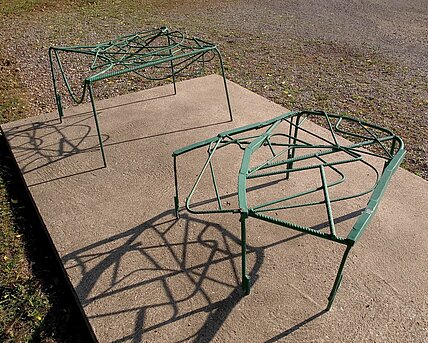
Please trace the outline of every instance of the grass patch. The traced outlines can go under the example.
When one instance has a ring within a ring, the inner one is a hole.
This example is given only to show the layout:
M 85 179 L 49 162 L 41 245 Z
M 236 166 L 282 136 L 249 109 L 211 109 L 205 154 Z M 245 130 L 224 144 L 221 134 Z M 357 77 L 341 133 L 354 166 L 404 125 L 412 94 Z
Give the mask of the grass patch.
M 11 15 L 21 15 L 33 11 L 42 11 L 57 8 L 63 8 L 69 6 L 77 6 L 96 3 L 96 0 L 76 0 L 72 1 L 60 0 L 55 1 L 51 0 L 0 0 L 0 15 L 10 16 Z
M 5 164 L 1 162 L 0 167 L 0 282 L 0 342 L 29 342 L 36 332 L 40 331 L 44 319 L 51 307 L 47 296 L 43 291 L 38 281 L 31 273 L 31 262 L 27 259 L 22 231 L 26 229 L 18 226 L 19 219 L 16 212 L 21 205 L 20 201 L 10 195 L 8 191 L 8 183 L 11 178 L 10 171 Z
M 31 272 L 31 263 L 27 257 L 23 236 L 24 227 L 18 226 L 22 221 L 18 213 L 22 208 L 21 201 L 9 193 L 12 177 L 11 172 L 5 160 L 6 157 L 2 150 L 2 156 L 0 160 L 0 285 L 0 342 L 29 342 L 41 328 L 45 317 L 50 309 L 49 297 L 43 292 L 41 285 Z M 19 78 L 18 70 L 12 60 L 0 53 L 0 67 L 2 72 L 0 78 L 0 124 L 24 117 L 27 102 L 23 96 L 24 92 Z
M 58 265 L 54 262 L 56 258 L 38 223 L 38 219 L 30 205 L 12 160 L 8 155 L 5 141 L 1 138 L 0 143 L 0 342 L 47 342 L 51 343 L 60 342 L 91 342 L 91 338 L 79 313 L 77 307 L 73 302 Z
M 41 0 L 17 0 L 11 1 L 3 0 L 5 1 L 1 1 L 0 11 L 2 11 L 0 13 L 5 15 L 16 14 L 29 11 L 33 9 L 38 6 L 42 5 L 42 4 L 47 1 Z
M 19 75 L 19 70 L 13 60 L 3 54 L 0 45 L 0 124 L 10 121 L 22 118 L 25 116 L 25 111 L 28 106 L 25 97 L 25 90 L 23 89 Z
M 67 288 L 60 280 L 59 272 L 52 263 L 54 257 L 52 252 L 49 253 L 50 246 L 41 238 L 41 227 L 37 227 L 38 219 L 32 210 L 19 179 L 18 174 L 8 153 L 4 139 L 0 135 L 0 342 L 87 342 L 91 340 L 86 336 L 85 328 L 76 319 L 76 310 L 70 302 L 69 296 L 66 292 Z M 0 50 L 0 124 L 25 117 L 29 109 L 26 91 L 21 82 L 19 72 L 15 62 Z

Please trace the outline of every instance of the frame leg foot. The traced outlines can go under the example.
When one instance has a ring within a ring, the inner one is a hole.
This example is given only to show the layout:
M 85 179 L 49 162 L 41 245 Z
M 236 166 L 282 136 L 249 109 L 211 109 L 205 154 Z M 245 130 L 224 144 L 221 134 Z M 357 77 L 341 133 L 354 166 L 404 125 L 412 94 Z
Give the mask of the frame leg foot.
M 328 312 L 331 308 L 333 303 L 336 296 L 336 294 L 340 286 L 343 276 L 343 272 L 344 266 L 348 256 L 350 249 L 351 251 L 352 245 L 348 245 L 345 251 L 340 264 L 332 289 L 328 298 L 328 304 L 326 309 Z
M 242 288 L 244 292 L 244 295 L 248 295 L 250 292 L 250 278 L 248 274 L 246 272 L 246 222 L 247 214 L 241 213 L 241 219 L 240 217 L 241 227 L 241 256 L 242 278 Z
M 179 219 L 179 200 L 177 196 L 174 196 L 175 213 L 176 219 Z
M 242 288 L 244 292 L 244 295 L 249 295 L 250 293 L 251 284 L 251 280 L 249 276 L 248 275 L 244 275 L 242 279 Z
M 341 274 L 338 282 L 337 285 L 334 286 L 328 298 L 328 304 L 326 310 L 328 311 L 330 310 L 332 306 L 337 293 L 338 288 L 340 287 L 343 276 L 343 273 L 342 276 Z
M 56 96 L 56 101 L 59 117 L 60 123 L 62 123 L 62 117 L 64 116 L 63 111 L 62 103 L 61 101 L 61 97 L 58 93 Z

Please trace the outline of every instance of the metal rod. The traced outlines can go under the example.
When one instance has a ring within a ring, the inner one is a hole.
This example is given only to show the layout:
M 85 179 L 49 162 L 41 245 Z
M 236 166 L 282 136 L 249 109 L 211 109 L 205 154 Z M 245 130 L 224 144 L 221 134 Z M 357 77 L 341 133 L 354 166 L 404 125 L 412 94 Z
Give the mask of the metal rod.
M 241 251 L 242 283 L 242 287 L 244 294 L 244 295 L 248 295 L 250 292 L 250 279 L 249 274 L 248 276 L 246 272 L 247 262 L 246 257 L 247 253 L 246 244 L 246 215 L 245 213 L 241 213 L 240 221 L 241 223 Z
M 102 138 L 98 121 L 96 108 L 95 105 L 92 86 L 89 82 L 88 84 L 88 89 L 90 97 L 93 113 L 96 126 L 97 133 L 99 141 L 100 148 L 104 166 L 105 167 L 107 166 L 106 161 L 106 159 L 103 145 Z
M 176 81 L 174 69 L 174 64 L 172 59 L 170 62 L 170 64 L 172 77 L 173 83 L 174 94 L 175 96 L 177 92 L 176 87 Z M 171 46 L 171 41 L 170 36 L 171 35 L 167 34 L 168 46 Z M 170 56 L 173 56 L 172 49 L 169 49 L 169 52 Z
M 212 160 L 211 159 L 209 163 L 211 175 L 215 192 L 218 205 L 220 210 L 223 210 L 219 193 L 216 179 L 212 162 Z
M 52 55 L 53 48 L 49 48 L 49 53 L 48 51 L 49 57 L 51 74 L 52 78 L 54 93 L 56 103 L 59 117 L 60 123 L 62 123 L 63 111 L 61 102 L 61 98 L 58 92 L 57 85 L 57 83 L 55 75 L 53 60 Z
M 178 185 L 177 164 L 176 158 L 178 157 L 175 155 L 173 155 L 173 162 L 174 176 L 175 194 L 174 201 L 175 211 L 175 215 L 178 220 L 179 217 L 179 204 Z
M 343 274 L 343 270 L 349 253 L 353 245 L 349 244 L 346 249 L 342 258 L 333 286 L 330 294 L 328 298 L 328 302 L 327 309 L 328 312 L 331 308 L 337 293 L 338 289 L 340 286 L 342 280 Z
M 222 57 L 220 52 L 216 47 L 215 50 L 219 58 L 221 69 L 223 80 L 225 91 L 228 108 L 230 117 L 230 121 L 233 121 L 232 111 L 230 101 L 227 84 Z
M 328 184 L 326 180 L 325 172 L 323 164 L 322 166 L 321 164 L 320 169 L 321 177 L 324 196 L 328 218 L 330 229 L 331 235 L 336 236 L 334 220 L 332 213 L 330 198 L 328 190 Z

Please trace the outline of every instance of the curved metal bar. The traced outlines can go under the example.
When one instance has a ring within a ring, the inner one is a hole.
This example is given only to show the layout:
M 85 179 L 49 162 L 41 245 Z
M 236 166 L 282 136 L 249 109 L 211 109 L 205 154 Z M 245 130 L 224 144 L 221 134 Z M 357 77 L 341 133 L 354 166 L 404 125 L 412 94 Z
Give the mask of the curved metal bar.
M 85 97 L 86 91 L 86 84 L 83 80 L 83 84 L 82 93 L 80 97 L 80 98 L 75 95 L 71 87 L 65 72 L 60 58 L 58 53 L 59 49 L 53 48 L 54 53 L 55 57 L 56 60 L 61 73 L 62 78 L 68 92 L 74 103 L 78 104 L 82 103 Z
M 210 147 L 208 157 L 191 190 L 188 197 L 187 197 L 185 205 L 187 210 L 191 213 L 196 214 L 221 213 L 232 213 L 237 211 L 236 209 L 232 209 L 226 210 L 220 208 L 217 210 L 198 210 L 200 211 L 194 210 L 191 206 L 191 200 L 198 185 L 201 180 L 203 175 L 210 164 L 214 154 L 218 147 L 221 142 L 221 137 L 215 143 L 213 147 Z M 217 192 L 217 202 L 220 203 L 220 198 Z M 214 187 L 216 188 L 215 180 L 213 177 Z

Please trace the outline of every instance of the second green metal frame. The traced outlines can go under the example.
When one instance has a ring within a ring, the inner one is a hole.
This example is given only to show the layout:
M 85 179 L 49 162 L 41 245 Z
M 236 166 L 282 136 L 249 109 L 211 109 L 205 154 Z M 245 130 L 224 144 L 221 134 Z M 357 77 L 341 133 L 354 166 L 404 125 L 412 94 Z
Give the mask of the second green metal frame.
M 345 245 L 346 247 L 328 299 L 327 311 L 331 308 L 342 279 L 344 266 L 351 249 L 372 219 L 385 190 L 392 176 L 399 166 L 405 154 L 404 145 L 400 138 L 387 129 L 346 116 L 331 114 L 320 111 L 303 111 L 301 112 L 290 112 L 267 121 L 246 126 L 221 133 L 214 137 L 177 150 L 173 152 L 175 191 L 175 214 L 179 218 L 179 207 L 177 157 L 203 147 L 208 147 L 208 157 L 186 200 L 185 206 L 188 211 L 195 214 L 224 213 L 236 213 L 240 215 L 241 231 L 242 285 L 245 295 L 250 293 L 250 277 L 247 273 L 246 222 L 249 217 L 254 218 Z M 291 174 L 312 169 L 318 169 L 322 186 L 265 203 L 248 207 L 247 198 L 247 180 L 283 174 L 287 180 Z M 243 153 L 238 179 L 238 209 L 223 209 L 212 162 L 215 152 L 231 144 L 238 145 Z M 359 162 L 376 172 L 376 179 L 371 187 L 351 195 L 333 198 L 329 193 L 329 189 L 345 181 L 345 176 L 337 166 Z M 265 214 L 266 212 L 310 206 L 325 204 L 329 225 L 329 232 L 323 232 Z M 370 198 L 365 209 L 360 215 L 346 237 L 341 237 L 336 233 L 334 219 L 331 206 L 332 203 L 359 197 L 370 193 Z M 195 210 L 191 204 L 192 197 L 208 167 L 210 171 L 216 196 L 217 208 L 212 210 Z M 303 127 L 303 124 L 308 117 L 320 118 L 326 121 L 332 139 L 320 136 Z M 319 191 L 323 192 L 323 200 L 294 205 L 279 205 L 289 200 L 298 198 Z M 272 156 L 256 166 L 250 168 L 250 161 L 253 154 L 262 146 L 269 146 Z M 363 157 L 370 156 L 384 160 L 383 170 L 379 171 L 371 162 Z M 360 141 L 348 145 L 340 144 L 337 134 L 342 134 Z M 338 175 L 339 179 L 328 184 L 325 172 L 327 168 Z M 322 144 L 312 144 L 306 140 L 299 138 L 299 131 L 320 141 Z M 350 157 L 327 162 L 325 156 L 343 153 Z M 282 123 L 289 124 L 288 133 L 276 133 L 275 129 Z M 317 149 L 320 151 L 296 156 L 296 150 Z M 319 163 L 293 167 L 296 162 L 307 162 L 313 159 L 318 160 Z M 287 143 L 275 143 L 273 137 L 281 136 L 287 139 Z M 262 134 L 241 135 L 256 130 L 261 130 Z M 362 134 L 346 128 L 353 124 Z M 381 152 L 372 152 L 365 148 L 376 147 Z M 277 169 L 284 165 L 286 169 Z M 286 159 L 278 159 L 284 155 Z M 279 152 L 274 150 L 280 148 Z

